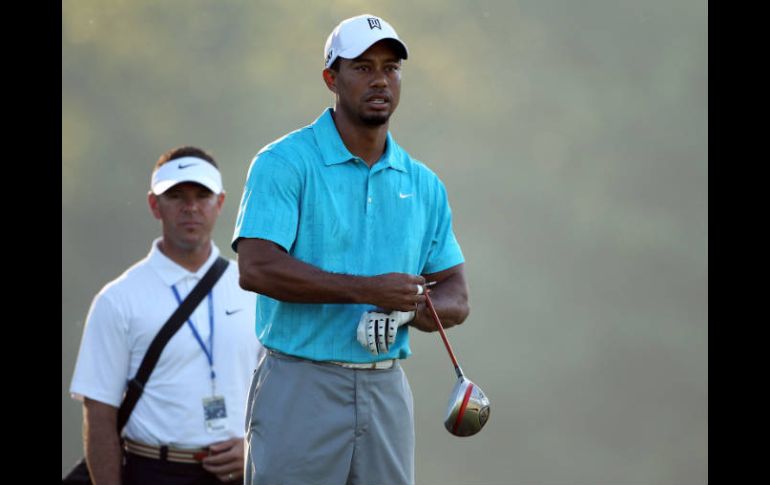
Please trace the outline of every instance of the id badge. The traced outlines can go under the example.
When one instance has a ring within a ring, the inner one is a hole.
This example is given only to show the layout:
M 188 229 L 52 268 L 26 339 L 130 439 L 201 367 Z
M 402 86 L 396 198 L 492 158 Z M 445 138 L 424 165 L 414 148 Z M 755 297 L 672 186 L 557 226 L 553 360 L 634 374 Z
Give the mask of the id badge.
M 224 396 L 211 396 L 213 397 L 204 398 L 203 401 L 204 415 L 205 425 L 207 432 L 214 432 L 226 429 L 226 421 L 227 419 Z

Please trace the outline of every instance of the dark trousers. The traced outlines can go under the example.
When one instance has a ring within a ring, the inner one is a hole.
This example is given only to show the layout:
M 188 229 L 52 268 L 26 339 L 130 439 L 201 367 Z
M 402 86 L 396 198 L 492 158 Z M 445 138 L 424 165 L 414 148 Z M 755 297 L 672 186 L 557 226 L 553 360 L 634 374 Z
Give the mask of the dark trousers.
M 130 453 L 126 453 L 123 471 L 123 485 L 222 485 L 223 482 L 219 481 L 216 476 L 203 469 L 200 464 L 193 464 L 172 462 L 138 456 Z M 228 483 L 242 483 L 242 479 L 239 479 Z

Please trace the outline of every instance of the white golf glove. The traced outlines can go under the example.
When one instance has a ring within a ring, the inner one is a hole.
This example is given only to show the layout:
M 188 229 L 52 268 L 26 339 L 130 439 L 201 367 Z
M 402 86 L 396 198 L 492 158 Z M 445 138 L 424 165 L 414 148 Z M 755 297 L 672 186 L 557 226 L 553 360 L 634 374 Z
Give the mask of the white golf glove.
M 394 311 L 388 314 L 379 312 L 367 312 L 363 314 L 359 322 L 357 330 L 357 339 L 360 344 L 369 350 L 372 354 L 377 355 L 381 353 L 387 353 L 390 347 L 395 341 L 398 329 L 398 327 L 411 321 L 415 316 L 415 311 L 404 312 L 402 311 Z

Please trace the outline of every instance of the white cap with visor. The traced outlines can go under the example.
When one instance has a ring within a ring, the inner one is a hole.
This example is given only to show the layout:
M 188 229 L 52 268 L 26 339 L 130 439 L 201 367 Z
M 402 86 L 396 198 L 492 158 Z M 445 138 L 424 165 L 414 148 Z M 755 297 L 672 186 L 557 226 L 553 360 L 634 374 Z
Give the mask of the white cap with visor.
M 192 182 L 200 184 L 211 190 L 215 194 L 220 194 L 223 190 L 221 174 L 215 166 L 207 161 L 196 157 L 183 157 L 168 161 L 153 172 L 151 179 L 151 190 L 155 195 L 159 195 L 163 193 L 173 186 L 183 182 Z
M 407 59 L 408 55 L 407 45 L 401 41 L 393 27 L 383 19 L 369 14 L 365 14 L 346 19 L 339 23 L 327 38 L 324 49 L 324 56 L 325 68 L 329 68 L 338 57 L 353 59 L 359 56 L 375 43 L 384 39 L 393 39 L 400 50 L 399 54 L 402 59 Z

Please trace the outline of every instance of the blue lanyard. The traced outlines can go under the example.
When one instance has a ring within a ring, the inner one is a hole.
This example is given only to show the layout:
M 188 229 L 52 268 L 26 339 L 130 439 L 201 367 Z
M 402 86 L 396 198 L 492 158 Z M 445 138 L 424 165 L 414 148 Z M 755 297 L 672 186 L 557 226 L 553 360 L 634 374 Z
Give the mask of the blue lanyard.
M 212 381 L 212 393 L 215 377 L 216 377 L 213 364 L 213 340 L 214 332 L 213 291 L 209 291 L 207 299 L 208 300 L 209 322 L 210 327 L 209 340 L 209 344 L 208 348 L 204 343 L 200 335 L 189 317 L 187 322 L 201 348 L 202 348 L 208 360 L 211 372 L 210 373 L 210 377 Z M 181 304 L 182 300 L 174 284 L 172 285 L 172 289 L 177 301 Z

